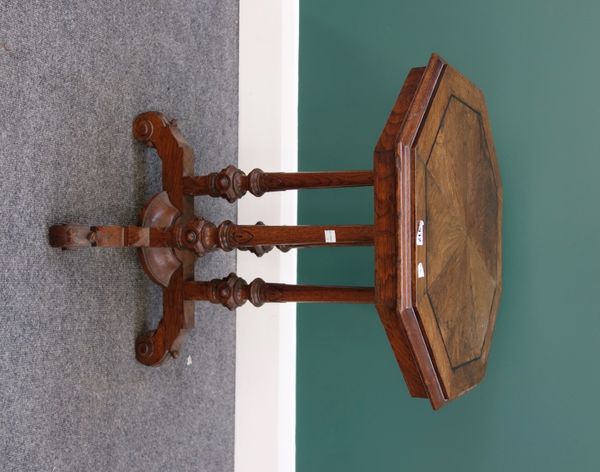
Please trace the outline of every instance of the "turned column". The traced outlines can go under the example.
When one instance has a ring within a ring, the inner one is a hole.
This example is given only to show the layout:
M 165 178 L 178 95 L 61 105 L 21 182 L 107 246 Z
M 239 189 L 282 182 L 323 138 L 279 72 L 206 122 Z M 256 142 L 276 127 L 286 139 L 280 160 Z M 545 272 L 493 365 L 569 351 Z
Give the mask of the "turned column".
M 200 256 L 206 252 L 218 248 L 229 252 L 234 249 L 251 250 L 259 256 L 268 251 L 274 246 L 284 250 L 293 247 L 309 247 L 329 245 L 354 245 L 361 246 L 374 244 L 374 225 L 326 226 L 267 226 L 260 223 L 256 225 L 237 225 L 230 221 L 226 221 L 217 226 L 206 220 L 195 218 L 190 222 L 175 229 L 175 238 L 181 248 L 192 250 Z
M 189 176 L 183 178 L 183 190 L 186 195 L 200 196 L 205 195 L 224 198 L 233 203 L 239 198 L 243 197 L 248 191 L 255 196 L 259 197 L 268 192 L 298 189 L 333 188 L 367 186 L 373 186 L 373 171 L 312 172 L 285 173 L 281 172 L 272 173 L 264 172 L 260 169 L 255 169 L 247 175 L 234 166 L 231 165 L 221 171 L 203 176 Z
M 327 286 L 291 285 L 275 283 L 268 283 L 258 277 L 249 284 L 232 272 L 228 277 L 221 279 L 214 279 L 210 281 L 189 281 L 184 283 L 184 296 L 185 300 L 206 301 L 217 304 L 221 304 L 231 310 L 241 306 L 247 301 L 258 307 L 269 302 L 311 302 L 352 303 L 374 303 L 374 287 L 349 287 Z
M 208 251 L 219 249 L 229 251 L 236 249 L 252 251 L 259 256 L 276 246 L 281 249 L 330 245 L 345 246 L 354 245 L 358 246 L 373 245 L 374 237 L 374 225 L 318 226 L 268 226 L 261 223 L 254 225 L 239 225 L 227 220 L 217 226 L 209 221 L 196 217 L 184 223 L 177 223 L 169 228 L 163 229 L 151 227 L 127 226 L 92 226 L 73 224 L 55 225 L 50 228 L 49 237 L 51 246 L 67 249 L 90 247 L 136 247 L 140 248 L 165 247 L 191 251 L 200 257 Z
M 275 246 L 282 248 L 320 246 L 366 246 L 374 244 L 374 225 L 324 226 L 266 226 L 260 222 L 255 225 L 238 225 L 228 220 L 223 222 L 218 226 L 201 218 L 194 218 L 185 223 L 178 223 L 169 228 L 164 229 L 135 226 L 90 226 L 73 224 L 55 225 L 50 228 L 50 244 L 54 247 L 61 247 L 65 249 L 89 247 L 170 247 L 192 251 L 201 256 L 208 251 L 219 249 L 230 251 L 234 249 L 266 251 Z

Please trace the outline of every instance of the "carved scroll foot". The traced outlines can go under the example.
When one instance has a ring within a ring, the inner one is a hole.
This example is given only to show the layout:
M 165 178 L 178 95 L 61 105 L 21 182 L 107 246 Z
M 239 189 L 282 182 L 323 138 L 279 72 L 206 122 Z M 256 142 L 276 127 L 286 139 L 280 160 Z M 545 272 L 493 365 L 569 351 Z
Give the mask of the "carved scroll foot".
M 174 341 L 172 341 L 170 347 L 166 343 L 168 342 L 166 332 L 162 324 L 158 329 L 144 333 L 137 337 L 135 343 L 135 349 L 136 359 L 141 363 L 150 366 L 157 366 L 161 364 L 170 357 L 174 358 L 178 358 L 190 328 L 181 329 Z
M 171 357 L 178 358 L 182 351 L 184 343 L 190 331 L 194 325 L 194 308 L 193 303 L 185 302 L 184 306 L 180 310 L 170 307 L 159 324 L 156 330 L 149 331 L 142 334 L 137 337 L 135 343 L 135 352 L 136 358 L 140 363 L 150 366 L 157 366 L 161 364 Z
M 161 133 L 163 133 L 163 128 L 176 127 L 176 120 L 169 120 L 162 113 L 150 111 L 139 114 L 133 121 L 132 130 L 134 138 L 149 147 L 155 147 L 155 144 Z

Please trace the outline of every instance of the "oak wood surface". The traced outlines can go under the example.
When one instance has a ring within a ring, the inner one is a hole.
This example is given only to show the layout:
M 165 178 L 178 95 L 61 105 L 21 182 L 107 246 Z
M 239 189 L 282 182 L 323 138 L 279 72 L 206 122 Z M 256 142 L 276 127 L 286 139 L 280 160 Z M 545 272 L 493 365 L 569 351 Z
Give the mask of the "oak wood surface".
M 220 233 L 225 235 L 221 238 L 214 237 L 219 247 L 226 250 L 230 250 L 235 248 L 250 247 L 260 245 L 290 245 L 295 247 L 312 246 L 347 245 L 372 245 L 374 238 L 374 225 L 318 226 L 278 226 L 256 225 L 237 225 L 231 222 L 226 222 L 228 226 Z M 327 232 L 336 240 L 327 241 Z
M 428 398 L 436 410 L 480 383 L 485 372 L 502 286 L 502 187 L 483 93 L 435 53 L 425 67 L 410 70 L 374 150 L 374 171 L 290 173 L 268 173 L 256 168 L 247 175 L 234 166 L 203 176 L 192 176 L 194 156 L 174 122 L 155 112 L 142 113 L 133 121 L 134 138 L 156 149 L 162 163 L 163 191 L 151 199 L 141 211 L 140 226 L 93 226 L 73 224 L 51 226 L 49 234 L 51 245 L 68 249 L 87 247 L 137 247 L 146 274 L 163 288 L 163 317 L 155 330 L 142 334 L 136 341 L 136 359 L 147 365 L 159 365 L 169 354 L 177 358 L 187 333 L 194 325 L 194 301 L 209 301 L 234 309 L 248 301 L 258 307 L 267 302 L 328 302 L 375 303 L 390 343 L 411 395 Z M 222 279 L 194 281 L 194 260 L 213 250 L 249 250 L 260 256 L 277 246 L 281 250 L 325 245 L 340 246 L 375 245 L 375 287 L 296 286 L 253 280 L 250 284 L 233 273 Z M 365 186 L 374 186 L 375 225 L 295 226 L 239 225 L 227 220 L 217 225 L 193 213 L 193 195 L 208 195 L 234 202 L 248 192 L 258 197 L 266 192 L 290 189 Z
M 422 74 L 412 97 L 403 102 L 399 99 L 375 150 L 375 173 L 376 213 L 376 267 L 377 307 L 412 394 L 418 396 L 426 394 L 435 409 L 461 395 L 480 382 L 485 371 L 501 290 L 501 232 L 502 190 L 485 102 L 482 94 L 475 86 L 438 56 L 434 54 Z M 383 254 L 396 260 L 396 288 L 388 281 L 390 269 L 384 266 Z M 418 371 L 423 391 L 412 377 L 414 370 Z M 398 236 L 394 243 L 387 234 L 392 232 Z M 395 219 L 385 211 L 392 207 Z M 410 106 L 402 109 L 402 104 L 410 100 Z M 398 109 L 404 110 L 404 118 L 399 117 Z M 395 314 L 392 308 L 395 289 Z M 405 339 L 410 347 L 407 353 Z
M 207 195 L 224 198 L 232 203 L 245 195 L 248 191 L 258 197 L 267 192 L 301 189 L 332 188 L 367 186 L 373 185 L 373 171 L 304 172 L 289 173 L 277 172 L 264 172 L 260 169 L 255 169 L 247 175 L 234 166 L 230 165 L 219 172 L 201 176 L 184 177 L 184 193 L 191 195 Z
M 140 213 L 140 226 L 95 226 L 72 224 L 51 226 L 49 233 L 50 245 L 67 249 L 90 247 L 139 247 L 140 261 L 147 275 L 155 282 L 163 286 L 163 316 L 156 329 L 140 335 L 136 341 L 136 359 L 147 365 L 158 365 L 169 355 L 177 357 L 187 334 L 194 324 L 194 299 L 212 299 L 199 297 L 205 283 L 193 281 L 195 259 L 212 250 L 249 250 L 260 256 L 275 246 L 282 250 L 293 248 L 329 245 L 333 246 L 373 245 L 374 225 L 336 226 L 267 226 L 260 222 L 255 225 L 237 225 L 229 220 L 216 225 L 195 215 L 193 209 L 193 195 L 185 189 L 185 185 L 206 185 L 211 195 L 228 197 L 231 202 L 249 190 L 256 195 L 269 191 L 296 188 L 308 188 L 371 185 L 374 176 L 371 171 L 308 173 L 264 173 L 256 168 L 248 177 L 232 165 L 218 173 L 192 178 L 194 158 L 193 152 L 180 133 L 174 120 L 167 120 L 161 113 L 147 112 L 137 116 L 133 123 L 133 136 L 149 147 L 155 147 L 162 162 L 163 191 L 149 200 Z M 256 303 L 295 301 L 346 301 L 366 303 L 373 300 L 373 288 L 290 286 L 279 284 L 267 284 L 258 279 L 248 286 L 243 280 L 232 274 L 228 278 L 206 283 L 213 289 L 218 281 L 219 290 L 211 292 L 221 295 L 219 302 L 231 307 L 231 296 L 224 301 L 222 291 L 233 282 L 242 290 L 230 292 L 245 294 Z M 185 295 L 186 288 L 196 294 L 195 298 Z M 256 287 L 251 298 L 250 285 Z
M 414 349 L 408 338 L 406 328 L 397 314 L 397 301 L 398 271 L 395 262 L 398 256 L 397 240 L 396 173 L 396 144 L 397 136 L 406 118 L 407 113 L 423 75 L 425 68 L 415 68 L 410 71 L 406 79 L 375 149 L 374 162 L 375 181 L 374 185 L 376 234 L 375 239 L 375 294 L 377 310 L 410 393 L 416 397 L 428 397 L 417 362 Z
M 223 305 L 232 310 L 242 305 L 247 301 L 258 307 L 265 303 L 302 302 L 341 303 L 374 303 L 374 287 L 351 287 L 329 286 L 293 285 L 274 283 L 268 283 L 258 277 L 249 284 L 232 272 L 228 277 L 221 279 L 214 279 L 210 281 L 194 281 L 186 282 L 184 289 L 184 295 L 187 300 L 207 301 Z
M 183 293 L 184 281 L 193 280 L 196 255 L 189 251 L 183 251 L 177 255 L 182 264 L 171 276 L 167 286 L 163 288 L 163 316 L 156 329 L 140 335 L 136 341 L 136 358 L 142 363 L 149 365 L 158 365 L 169 355 L 177 357 L 188 332 L 194 325 L 194 303 L 184 299 Z M 165 116 L 156 112 L 146 112 L 137 116 L 133 123 L 133 136 L 150 147 L 155 147 L 162 164 L 162 186 L 168 197 L 169 202 L 173 205 L 184 219 L 194 217 L 193 198 L 183 194 L 183 177 L 194 174 L 194 153 L 179 131 L 174 121 L 167 120 Z M 140 249 L 140 259 L 144 268 L 152 260 L 152 256 L 146 257 L 146 249 Z M 147 273 L 151 274 L 151 270 L 146 269 Z

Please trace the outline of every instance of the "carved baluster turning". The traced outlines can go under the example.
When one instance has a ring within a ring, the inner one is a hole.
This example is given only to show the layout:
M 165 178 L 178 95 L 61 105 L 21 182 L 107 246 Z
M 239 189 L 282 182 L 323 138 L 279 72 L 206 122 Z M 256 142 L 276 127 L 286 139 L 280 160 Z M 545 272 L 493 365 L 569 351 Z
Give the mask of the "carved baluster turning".
M 232 310 L 243 305 L 246 301 L 250 301 L 253 305 L 259 307 L 268 302 L 311 302 L 354 303 L 374 303 L 374 288 L 370 287 L 305 286 L 301 285 L 291 285 L 275 283 L 268 283 L 259 278 L 255 279 L 249 284 L 232 272 L 228 277 L 221 279 L 214 279 L 210 281 L 189 281 L 184 284 L 184 296 L 185 300 L 204 301 L 222 305 Z
M 232 203 L 245 195 L 248 191 L 255 196 L 259 197 L 268 192 L 298 189 L 352 187 L 373 185 L 373 171 L 353 171 L 331 172 L 268 173 L 256 168 L 247 175 L 235 166 L 231 165 L 220 171 L 203 176 L 194 176 L 184 177 L 183 182 L 184 194 L 197 196 L 204 195 L 224 198 Z
M 210 222 L 200 218 L 196 218 L 183 225 L 177 226 L 174 231 L 177 248 L 195 251 L 198 256 L 202 256 L 206 252 L 219 248 L 226 251 L 236 249 L 252 251 L 259 256 L 271 250 L 274 245 L 283 250 L 293 247 L 302 247 L 332 245 L 372 245 L 374 238 L 374 229 L 372 225 L 336 226 L 266 226 L 261 221 L 254 225 L 239 225 L 227 220 L 216 226 Z
M 238 225 L 228 220 L 223 222 L 217 226 L 209 221 L 196 217 L 182 223 L 177 223 L 169 228 L 163 229 L 153 227 L 91 226 L 71 224 L 55 225 L 50 228 L 49 239 L 52 246 L 67 249 L 90 247 L 104 247 L 173 248 L 194 252 L 199 258 L 207 252 L 218 249 L 229 251 L 236 249 L 250 251 L 260 256 L 276 247 L 283 251 L 296 247 L 305 247 L 329 245 L 373 245 L 374 229 L 372 225 L 336 226 L 267 226 L 260 221 L 255 225 Z
M 294 247 L 303 247 L 333 245 L 372 245 L 374 238 L 374 227 L 370 225 L 324 226 L 266 226 L 261 224 L 257 225 L 237 225 L 228 220 L 218 226 L 217 230 L 219 247 L 227 251 L 237 248 L 247 248 L 265 245 L 272 245 Z

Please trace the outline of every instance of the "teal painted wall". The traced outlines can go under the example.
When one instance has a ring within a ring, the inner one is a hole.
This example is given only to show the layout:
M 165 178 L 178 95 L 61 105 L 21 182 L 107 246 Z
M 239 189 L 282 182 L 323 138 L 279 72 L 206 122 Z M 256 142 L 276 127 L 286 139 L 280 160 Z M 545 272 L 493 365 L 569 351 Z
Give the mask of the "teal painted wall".
M 434 50 L 473 80 L 486 94 L 504 186 L 504 291 L 486 378 L 476 390 L 436 413 L 426 401 L 410 399 L 374 308 L 367 306 L 335 305 L 300 305 L 298 317 L 297 426 L 297 472 L 336 471 L 600 471 L 600 372 L 596 362 L 600 356 L 600 250 L 597 245 L 600 232 L 600 154 L 598 143 L 600 124 L 600 2 L 521 0 L 486 1 L 302 0 L 300 34 L 300 166 L 302 170 L 370 169 L 373 148 L 409 67 L 424 65 Z M 304 249 L 299 256 L 299 283 L 371 285 L 373 281 L 372 249 L 328 249 Z M 301 224 L 372 223 L 371 189 L 302 191 L 299 201 L 299 217 Z

